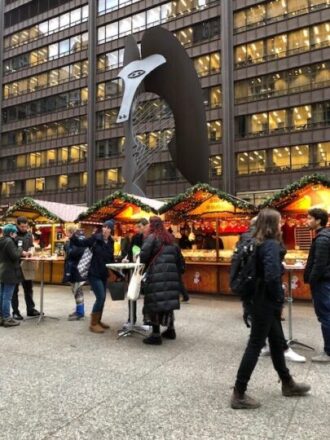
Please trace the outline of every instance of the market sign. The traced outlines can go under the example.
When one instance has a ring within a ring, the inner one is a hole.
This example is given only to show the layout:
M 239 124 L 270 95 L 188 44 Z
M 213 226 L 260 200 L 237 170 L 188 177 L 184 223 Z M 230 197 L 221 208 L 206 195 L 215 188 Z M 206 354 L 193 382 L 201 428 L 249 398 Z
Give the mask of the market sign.
M 220 213 L 223 215 L 229 214 L 231 215 L 236 212 L 236 208 L 232 203 L 225 200 L 221 199 L 216 195 L 203 202 L 196 208 L 189 212 L 189 215 L 194 216 L 201 216 L 208 217 L 213 214 L 217 215 Z
M 287 212 L 306 213 L 309 209 L 314 208 L 320 208 L 325 209 L 330 214 L 330 189 L 322 185 L 312 185 L 300 190 L 296 197 L 298 198 L 283 208 L 283 212 Z

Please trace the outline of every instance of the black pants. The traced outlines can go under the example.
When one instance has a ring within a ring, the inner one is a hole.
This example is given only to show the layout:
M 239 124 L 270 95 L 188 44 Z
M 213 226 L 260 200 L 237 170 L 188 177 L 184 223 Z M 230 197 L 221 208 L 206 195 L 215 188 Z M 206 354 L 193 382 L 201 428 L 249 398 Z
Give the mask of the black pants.
M 265 301 L 263 303 L 253 306 L 252 317 L 252 322 L 250 338 L 241 362 L 237 375 L 235 387 L 240 394 L 245 392 L 249 381 L 257 363 L 262 348 L 265 344 L 265 341 L 268 336 L 273 365 L 281 380 L 286 381 L 290 379 L 290 373 L 285 362 L 283 342 L 284 338 L 281 320 L 281 307 Z
M 26 305 L 27 311 L 27 313 L 31 312 L 35 307 L 35 304 L 33 300 L 33 281 L 31 280 L 24 280 L 22 283 Z M 19 313 L 19 300 L 18 298 L 19 284 L 17 284 L 14 291 L 12 298 L 12 303 L 13 313 Z

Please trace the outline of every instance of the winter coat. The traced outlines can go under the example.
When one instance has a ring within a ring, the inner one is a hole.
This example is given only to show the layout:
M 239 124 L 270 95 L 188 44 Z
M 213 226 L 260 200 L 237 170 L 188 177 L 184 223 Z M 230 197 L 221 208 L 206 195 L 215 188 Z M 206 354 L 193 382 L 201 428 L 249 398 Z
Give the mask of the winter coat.
M 323 228 L 318 231 L 316 237 L 313 239 L 305 269 L 304 274 L 304 279 L 305 283 L 312 284 L 316 282 L 330 280 L 330 228 Z
M 131 263 L 133 260 L 133 247 L 136 246 L 140 248 L 141 249 L 143 244 L 144 236 L 142 233 L 136 233 L 132 238 L 128 252 L 128 258 Z
M 74 245 L 78 247 L 90 247 L 93 253 L 90 268 L 88 273 L 88 277 L 92 276 L 103 280 L 107 280 L 108 276 L 108 270 L 105 264 L 114 263 L 114 242 L 112 237 L 110 236 L 106 243 L 104 240 L 102 234 L 95 234 L 90 237 L 82 239 L 75 236 L 72 237 L 71 240 Z
M 84 252 L 84 248 L 76 246 L 73 242 L 71 237 L 71 239 L 65 243 L 64 247 L 66 258 L 65 256 L 64 268 L 64 272 L 63 283 L 68 283 L 68 282 L 72 283 L 79 282 L 83 281 L 78 271 L 77 267 L 80 260 Z M 78 237 L 81 241 L 84 237 Z
M 33 247 L 33 237 L 31 233 L 30 232 L 26 232 L 22 233 L 17 227 L 18 232 L 16 237 L 15 240 L 17 244 L 18 247 L 23 249 L 25 251 L 29 251 L 30 248 Z
M 181 275 L 184 270 L 184 261 L 180 249 L 174 244 L 167 245 L 163 244 L 152 234 L 144 240 L 140 255 L 140 262 L 146 265 L 146 281 L 143 289 L 145 296 L 144 307 L 145 305 L 145 313 L 150 315 L 157 313 L 168 312 L 180 308 L 180 303 L 179 299 L 182 292 Z
M 284 272 L 282 261 L 286 252 L 282 245 L 277 240 L 271 239 L 267 239 L 257 247 L 257 271 L 256 275 L 257 281 L 255 298 L 262 299 L 273 304 L 278 305 L 281 307 L 284 301 L 284 293 L 282 285 L 282 276 Z
M 23 250 L 22 248 L 19 249 L 16 244 L 14 239 L 8 236 L 0 237 L 0 282 L 8 284 L 17 284 L 23 281 L 23 276 L 20 264 L 20 260 Z

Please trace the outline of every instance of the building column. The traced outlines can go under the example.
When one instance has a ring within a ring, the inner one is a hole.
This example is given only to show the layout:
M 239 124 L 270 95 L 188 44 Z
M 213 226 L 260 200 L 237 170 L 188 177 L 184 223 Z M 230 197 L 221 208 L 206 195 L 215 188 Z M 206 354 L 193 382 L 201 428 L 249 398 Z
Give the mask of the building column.
M 235 173 L 234 114 L 234 77 L 233 54 L 233 10 L 232 1 L 221 1 L 221 64 L 222 86 L 222 138 L 223 160 L 223 190 L 234 195 L 236 194 Z
M 4 0 L 0 0 L 0 108 L 2 111 L 3 91 L 3 63 L 4 41 Z M 2 132 L 2 112 L 0 112 L 0 135 Z
M 89 0 L 88 34 L 88 90 L 87 121 L 88 125 L 87 132 L 87 183 L 86 200 L 87 206 L 90 206 L 96 202 L 96 177 L 95 173 L 96 155 L 95 137 L 96 127 L 96 66 L 97 56 L 96 58 L 97 40 L 96 15 L 97 15 L 97 0 Z

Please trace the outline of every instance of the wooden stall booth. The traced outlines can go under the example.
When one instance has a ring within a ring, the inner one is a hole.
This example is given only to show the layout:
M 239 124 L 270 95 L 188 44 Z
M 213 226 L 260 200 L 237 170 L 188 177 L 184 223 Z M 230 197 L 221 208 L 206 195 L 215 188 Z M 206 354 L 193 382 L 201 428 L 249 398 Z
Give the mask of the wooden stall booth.
M 44 281 L 47 283 L 61 283 L 63 278 L 64 258 L 65 228 L 74 222 L 78 215 L 86 209 L 86 207 L 33 199 L 28 197 L 24 197 L 18 201 L 5 212 L 2 218 L 2 222 L 15 222 L 18 217 L 22 216 L 27 218 L 31 227 L 31 231 L 36 240 L 34 244 L 34 251 L 39 256 L 53 256 L 52 261 L 48 261 L 44 263 Z M 40 276 L 37 272 L 36 277 L 36 281 L 40 281 Z
M 165 215 L 165 220 L 170 224 L 181 248 L 186 261 L 186 271 L 184 275 L 184 282 L 188 291 L 202 293 L 215 293 L 230 294 L 229 279 L 230 263 L 235 246 L 240 234 L 247 231 L 251 219 L 256 209 L 245 201 L 204 184 L 198 184 L 169 201 L 160 211 Z M 181 237 L 185 237 L 184 244 Z
M 114 249 L 116 258 L 120 258 L 128 239 L 134 232 L 134 224 L 142 218 L 148 219 L 154 215 L 158 215 L 158 211 L 164 204 L 163 202 L 156 200 L 128 194 L 124 192 L 117 191 L 94 204 L 86 211 L 82 213 L 77 217 L 76 222 L 80 223 L 87 235 L 93 232 L 96 226 L 101 226 L 104 221 L 111 219 L 115 219 Z
M 325 209 L 330 214 L 330 180 L 324 176 L 320 175 L 306 176 L 281 190 L 265 201 L 259 208 L 272 207 L 280 211 L 282 216 L 283 222 L 282 230 L 284 243 L 287 249 L 287 253 L 285 259 L 286 263 L 297 266 L 294 272 L 291 285 L 293 297 L 299 299 L 311 299 L 310 289 L 308 285 L 304 284 L 303 278 L 304 266 L 306 262 L 313 236 L 306 223 L 308 210 L 314 207 Z

